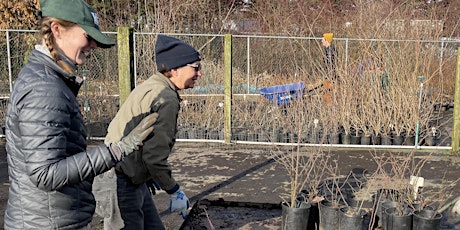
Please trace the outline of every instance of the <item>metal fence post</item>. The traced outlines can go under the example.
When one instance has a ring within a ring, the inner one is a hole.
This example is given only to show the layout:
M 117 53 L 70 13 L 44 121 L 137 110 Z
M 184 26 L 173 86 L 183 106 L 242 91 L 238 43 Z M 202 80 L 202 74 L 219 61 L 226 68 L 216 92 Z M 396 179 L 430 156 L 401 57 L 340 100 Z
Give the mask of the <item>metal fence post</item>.
M 454 106 L 453 123 L 452 140 L 452 152 L 456 153 L 459 151 L 460 137 L 460 48 L 459 46 L 457 53 L 456 78 L 455 81 Z
M 9 85 L 9 91 L 11 94 L 12 90 L 12 86 L 13 82 L 12 77 L 12 69 L 11 58 L 10 41 L 9 34 L 9 30 L 7 30 L 6 33 L 7 52 L 7 58 L 8 56 L 7 62 L 8 60 L 8 67 Z
M 224 139 L 225 143 L 230 144 L 232 135 L 232 34 L 225 34 L 224 51 L 224 95 L 225 93 L 224 100 L 224 115 L 225 119 L 224 124 Z
M 133 28 L 129 27 L 118 27 L 117 42 L 118 54 L 119 92 L 119 96 L 120 104 L 121 106 L 130 93 L 134 88 L 135 84 L 134 71 L 134 57 L 133 50 L 134 52 L 133 37 Z

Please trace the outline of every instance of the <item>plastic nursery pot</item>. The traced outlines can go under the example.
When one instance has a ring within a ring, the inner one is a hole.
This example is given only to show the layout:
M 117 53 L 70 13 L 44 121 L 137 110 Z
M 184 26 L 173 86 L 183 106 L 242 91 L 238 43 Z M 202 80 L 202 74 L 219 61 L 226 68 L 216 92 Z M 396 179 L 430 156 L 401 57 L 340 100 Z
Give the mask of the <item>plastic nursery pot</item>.
M 341 139 L 341 143 L 344 144 L 349 144 L 351 143 L 350 136 L 349 134 L 344 134 L 344 133 L 340 135 Z
M 360 144 L 361 138 L 361 136 L 359 136 L 351 135 L 350 138 L 350 144 Z
M 415 136 L 413 135 L 408 135 L 410 136 L 406 136 L 404 140 L 403 145 L 406 145 L 411 146 L 415 145 Z
M 379 135 L 372 135 L 372 141 L 371 139 L 372 145 L 380 145 L 381 143 L 381 136 Z
M 382 210 L 390 207 L 394 207 L 399 203 L 395 202 L 391 202 L 398 199 L 399 197 L 399 193 L 397 190 L 389 189 L 378 189 L 376 194 L 372 194 L 372 198 L 374 209 L 375 211 L 376 209 L 376 213 L 378 224 L 378 226 L 381 226 L 383 220 L 384 210 Z M 389 203 L 384 203 L 387 202 Z
M 339 229 L 342 230 L 361 230 L 363 227 L 364 217 L 366 213 L 364 210 L 359 210 L 352 208 L 349 207 L 339 208 Z
M 402 145 L 404 141 L 404 136 L 402 135 L 394 135 L 393 138 L 393 145 Z
M 371 136 L 369 136 L 363 135 L 362 137 L 361 135 L 360 141 L 361 145 L 370 145 L 371 141 Z
M 311 193 L 307 190 L 302 190 L 297 196 L 296 201 L 299 205 L 301 201 L 302 202 L 307 202 L 311 205 L 309 213 L 308 223 L 307 230 L 317 230 L 319 227 L 319 215 L 318 202 L 308 202 L 309 197 Z M 315 199 L 314 199 L 312 200 L 317 200 Z
M 436 144 L 436 137 L 434 136 L 429 136 L 427 137 L 426 137 L 425 141 L 425 145 L 430 146 L 435 146 Z
M 319 228 L 321 230 L 335 230 L 339 229 L 339 207 L 335 205 L 334 206 L 332 202 L 325 200 L 324 200 L 319 203 L 319 217 L 320 215 Z
M 439 212 L 432 210 L 424 209 L 422 210 L 417 210 L 413 212 L 413 229 L 422 230 L 426 230 L 439 229 L 442 217 L 443 217 L 441 213 L 437 213 Z
M 382 202 L 381 202 L 378 208 L 378 215 L 380 219 L 381 217 L 381 221 L 379 221 L 379 226 L 383 226 L 384 229 L 387 229 L 388 218 L 388 214 L 386 212 L 387 209 L 396 207 L 401 205 L 397 202 L 393 201 L 387 201 L 389 200 Z
M 340 135 L 337 133 L 332 133 L 334 134 L 330 134 L 328 137 L 328 140 L 330 144 L 339 144 L 340 142 Z
M 284 202 L 282 204 L 282 224 L 281 229 L 286 230 L 307 229 L 309 217 L 309 213 L 311 205 L 309 203 L 303 202 L 295 202 L 300 206 L 296 207 L 290 207 L 288 203 Z
M 424 206 L 422 207 L 421 203 L 417 202 L 415 202 L 411 204 L 410 207 L 413 208 L 413 211 L 427 210 L 433 210 L 435 209 L 431 206 Z
M 385 214 L 387 215 L 386 226 L 384 225 L 384 229 L 391 230 L 412 230 L 412 210 L 408 208 L 401 209 L 401 208 L 392 207 L 385 210 Z
M 390 135 L 382 135 L 380 141 L 381 145 L 392 145 L 392 139 Z

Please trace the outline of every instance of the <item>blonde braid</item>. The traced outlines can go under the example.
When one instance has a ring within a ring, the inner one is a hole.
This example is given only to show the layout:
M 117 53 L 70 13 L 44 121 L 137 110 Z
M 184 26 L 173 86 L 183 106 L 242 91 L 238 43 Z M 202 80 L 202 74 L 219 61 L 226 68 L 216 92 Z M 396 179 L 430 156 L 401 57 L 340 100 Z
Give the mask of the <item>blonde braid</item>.
M 51 27 L 51 22 L 55 22 L 61 25 L 66 28 L 76 25 L 74 23 L 50 17 L 44 17 L 42 20 L 41 25 L 40 32 L 42 39 L 42 40 L 45 44 L 50 52 L 51 56 L 63 70 L 69 74 L 74 74 L 74 70 L 65 62 L 60 59 L 56 49 L 55 48 L 55 39 L 52 32 Z

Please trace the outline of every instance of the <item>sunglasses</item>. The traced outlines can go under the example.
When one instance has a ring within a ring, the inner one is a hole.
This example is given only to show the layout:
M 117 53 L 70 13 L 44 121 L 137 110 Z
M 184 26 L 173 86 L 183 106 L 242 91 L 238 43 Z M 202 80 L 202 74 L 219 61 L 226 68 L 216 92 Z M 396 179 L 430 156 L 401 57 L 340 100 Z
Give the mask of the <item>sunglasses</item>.
M 86 33 L 84 33 L 84 35 L 88 41 L 89 43 L 94 40 L 93 38 Z
M 194 69 L 196 73 L 197 72 L 201 70 L 201 65 L 197 64 L 199 65 L 196 65 L 188 64 L 186 65 Z

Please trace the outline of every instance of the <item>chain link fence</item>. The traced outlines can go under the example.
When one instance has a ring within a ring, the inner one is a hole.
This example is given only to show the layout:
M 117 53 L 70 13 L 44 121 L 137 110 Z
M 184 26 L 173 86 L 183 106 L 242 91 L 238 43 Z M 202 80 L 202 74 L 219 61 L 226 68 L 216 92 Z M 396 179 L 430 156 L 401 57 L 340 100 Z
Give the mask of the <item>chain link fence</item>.
M 320 91 L 316 90 L 311 91 L 300 100 L 284 106 L 278 106 L 258 93 L 261 88 L 298 82 L 304 82 L 307 88 L 329 77 L 324 68 L 323 59 L 323 49 L 320 38 L 308 37 L 298 37 L 234 35 L 232 43 L 232 134 L 232 140 L 243 141 L 309 142 L 313 133 L 312 129 L 321 127 L 324 142 L 327 119 L 345 120 L 338 118 L 349 112 L 336 110 L 337 117 L 331 118 L 331 114 L 323 112 L 325 105 Z M 336 38 L 333 43 L 337 50 L 337 75 L 348 91 L 338 90 L 334 91 L 334 100 L 339 101 L 351 92 L 365 91 L 366 87 L 346 85 L 346 82 L 363 82 L 371 85 L 366 89 L 371 91 L 373 83 L 370 72 L 378 69 L 387 72 L 395 89 L 401 85 L 400 94 L 411 92 L 412 97 L 419 98 L 420 92 L 417 77 L 423 75 L 428 86 L 423 92 L 423 98 L 430 102 L 422 106 L 447 106 L 453 102 L 456 61 L 456 52 L 460 42 L 452 39 L 428 40 L 424 41 Z M 223 57 L 224 36 L 209 34 L 169 34 L 185 41 L 201 51 L 202 57 L 203 75 L 194 88 L 180 91 L 183 99 L 178 122 L 179 128 L 178 139 L 211 140 L 223 140 L 224 113 L 223 109 L 224 97 Z M 109 49 L 98 49 L 92 52 L 86 64 L 80 67 L 78 74 L 86 79 L 79 94 L 82 111 L 91 137 L 104 137 L 108 124 L 118 110 L 118 86 L 117 47 Z M 0 95 L 2 99 L 0 106 L 0 124 L 4 126 L 6 107 L 13 82 L 37 41 L 36 31 L 12 30 L 0 30 L 0 51 L 4 54 L 0 59 Z M 156 71 L 154 52 L 156 33 L 134 33 L 134 68 L 137 84 L 141 83 Z M 439 120 L 430 109 L 431 119 L 424 124 L 423 131 L 427 136 L 432 126 L 440 127 Z M 116 39 L 116 33 L 108 33 L 112 38 Z M 418 112 L 411 111 L 414 116 L 419 116 Z M 369 126 L 373 122 L 368 122 L 363 126 Z M 372 102 L 377 105 L 375 97 Z M 396 101 L 392 99 L 393 107 Z

